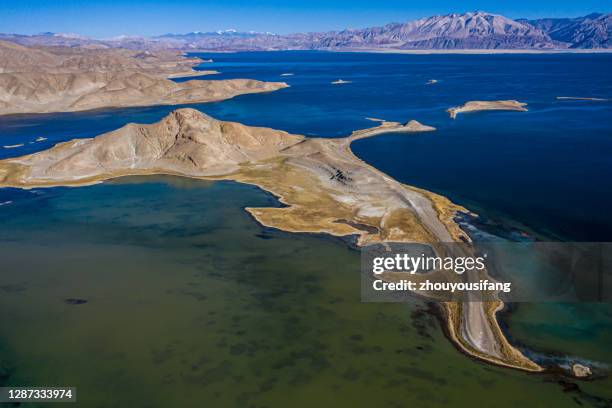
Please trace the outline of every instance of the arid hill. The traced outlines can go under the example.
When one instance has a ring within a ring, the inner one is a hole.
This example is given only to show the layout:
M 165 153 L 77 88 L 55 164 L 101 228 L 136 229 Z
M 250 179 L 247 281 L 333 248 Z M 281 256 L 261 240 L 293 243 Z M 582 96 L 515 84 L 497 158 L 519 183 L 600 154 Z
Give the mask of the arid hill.
M 163 78 L 136 72 L 118 72 L 52 73 L 10 73 L 0 74 L 0 114 L 80 111 L 106 107 L 122 107 L 179 104 L 217 101 L 248 93 L 270 92 L 288 86 L 281 82 L 263 82 L 254 80 L 240 79 L 218 81 L 194 80 L 179 83 Z
M 4 41 L 0 41 L 0 73 L 11 72 L 30 72 L 34 70 L 43 71 L 47 71 L 52 69 L 60 63 L 58 56 L 47 51 L 40 49 L 26 47 L 10 42 Z
M 197 103 L 224 100 L 241 94 L 272 91 L 288 86 L 284 83 L 272 83 L 243 79 L 216 81 L 192 80 L 180 84 L 165 78 L 171 76 L 194 74 L 191 68 L 201 60 L 194 58 L 186 58 L 175 52 L 165 51 L 156 52 L 109 49 L 94 50 L 57 47 L 44 49 L 26 47 L 12 43 L 0 41 L 0 114 L 35 113 L 77 111 L 108 107 L 121 107 Z M 202 74 L 211 72 L 198 71 Z
M 160 76 L 176 76 L 182 74 L 189 75 L 193 73 L 192 68 L 202 61 L 197 58 L 188 58 L 175 51 L 138 51 L 122 49 L 100 49 L 53 47 L 28 47 L 5 41 L 0 41 L 0 73 L 60 73 L 107 72 L 135 71 Z
M 570 48 L 594 49 L 601 48 L 612 48 L 612 13 L 605 14 L 597 13 L 593 13 L 582 17 L 574 18 L 547 18 L 532 20 L 520 20 L 546 32 L 553 40 L 568 44 Z

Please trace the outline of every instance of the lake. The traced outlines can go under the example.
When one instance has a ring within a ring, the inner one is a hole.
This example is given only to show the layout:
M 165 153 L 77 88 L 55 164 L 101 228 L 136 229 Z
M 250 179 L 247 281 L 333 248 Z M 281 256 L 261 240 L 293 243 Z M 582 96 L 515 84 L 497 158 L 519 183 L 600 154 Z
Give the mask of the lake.
M 290 399 L 293 406 L 334 405 L 358 406 L 471 405 L 464 395 L 478 395 L 481 402 L 497 406 L 540 406 L 603 405 L 612 397 L 610 379 L 578 383 L 582 391 L 564 392 L 558 377 L 529 375 L 476 362 L 458 352 L 443 336 L 442 329 L 424 304 L 361 304 L 359 300 L 359 253 L 342 240 L 321 236 L 283 233 L 261 227 L 242 210 L 246 206 L 277 205 L 276 199 L 256 188 L 229 182 L 212 183 L 168 177 L 124 178 L 91 187 L 0 191 L 0 307 L 0 384 L 74 385 L 81 406 L 171 406 L 277 406 Z M 556 100 L 556 96 L 612 97 L 612 56 L 606 54 L 512 55 L 416 55 L 302 52 L 200 54 L 215 61 L 201 67 L 222 72 L 206 79 L 247 78 L 288 82 L 291 87 L 268 94 L 246 95 L 218 103 L 190 105 L 216 118 L 281 129 L 310 136 L 337 137 L 374 124 L 365 117 L 402 121 L 414 119 L 439 129 L 431 133 L 384 135 L 354 143 L 355 154 L 401 181 L 444 194 L 481 215 L 481 227 L 521 231 L 542 240 L 609 241 L 612 233 L 610 177 L 612 143 L 611 102 Z M 540 353 L 575 356 L 603 364 L 612 364 L 612 309 L 609 305 L 521 304 L 505 320 L 513 342 Z M 0 150 L 0 159 L 30 153 L 76 137 L 91 137 L 130 122 L 153 123 L 177 107 L 167 106 L 39 115 L 18 115 L 0 118 L 0 147 L 24 143 L 23 147 Z M 528 103 L 529 112 L 488 112 L 461 114 L 452 121 L 444 109 L 477 99 L 516 99 Z M 332 85 L 339 78 L 352 83 Z

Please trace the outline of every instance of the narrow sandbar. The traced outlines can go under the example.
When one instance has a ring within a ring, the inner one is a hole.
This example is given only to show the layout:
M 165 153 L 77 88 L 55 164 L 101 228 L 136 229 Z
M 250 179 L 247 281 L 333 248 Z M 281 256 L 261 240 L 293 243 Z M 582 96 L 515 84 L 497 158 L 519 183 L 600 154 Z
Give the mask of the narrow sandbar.
M 557 96 L 556 99 L 559 100 L 572 100 L 591 101 L 609 101 L 610 99 L 603 98 L 589 97 L 580 97 L 562 96 Z

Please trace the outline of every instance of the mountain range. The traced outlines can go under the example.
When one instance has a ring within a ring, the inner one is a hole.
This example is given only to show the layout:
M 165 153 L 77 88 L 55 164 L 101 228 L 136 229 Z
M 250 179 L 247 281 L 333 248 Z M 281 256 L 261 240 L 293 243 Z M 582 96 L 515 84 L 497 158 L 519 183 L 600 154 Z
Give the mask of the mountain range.
M 612 14 L 595 13 L 575 18 L 546 18 L 533 20 L 521 19 L 514 20 L 500 15 L 477 11 L 460 14 L 439 15 L 402 23 L 392 23 L 382 26 L 326 32 L 297 33 L 284 35 L 255 32 L 239 32 L 233 29 L 213 32 L 194 32 L 183 34 L 168 34 L 152 37 L 124 36 L 106 40 L 96 40 L 73 34 L 44 33 L 30 36 L 13 34 L 0 34 L 0 39 L 16 42 L 25 45 L 60 46 L 98 48 L 119 48 L 155 50 L 170 49 L 187 51 L 192 50 L 226 51 L 269 50 L 368 50 L 493 49 L 591 49 L 610 48 L 612 44 Z

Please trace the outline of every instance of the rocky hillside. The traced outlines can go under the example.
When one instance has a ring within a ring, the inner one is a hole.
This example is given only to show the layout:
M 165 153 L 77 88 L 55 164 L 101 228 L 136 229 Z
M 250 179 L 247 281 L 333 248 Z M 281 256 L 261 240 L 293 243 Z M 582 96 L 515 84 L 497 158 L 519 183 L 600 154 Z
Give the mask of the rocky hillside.
M 389 24 L 382 27 L 376 27 L 358 30 L 346 30 L 326 36 L 320 39 L 320 45 L 324 47 L 361 47 L 368 48 L 374 46 L 378 47 L 406 49 L 505 49 L 528 48 L 552 48 L 553 44 L 549 36 L 539 29 L 527 24 L 519 22 L 497 15 L 480 12 L 429 17 L 406 23 Z
M 0 73 L 0 114 L 80 111 L 108 107 L 146 106 L 208 102 L 222 100 L 249 93 L 268 92 L 286 87 L 286 83 L 276 82 L 266 82 L 244 79 L 237 79 L 217 81 L 193 80 L 179 83 L 166 79 L 142 73 L 126 71 L 116 72 L 90 72 L 76 73 Z
M 77 111 L 109 107 L 143 106 L 208 102 L 226 99 L 242 94 L 273 91 L 288 86 L 281 82 L 264 82 L 246 79 L 212 81 L 194 80 L 178 83 L 166 78 L 170 75 L 190 75 L 194 73 L 191 68 L 202 60 L 195 58 L 185 58 L 176 51 L 140 51 L 121 49 L 95 49 L 60 47 L 28 47 L 10 42 L 0 41 L 0 114 L 60 112 Z M 198 71 L 198 74 L 206 74 L 212 71 Z
M 7 41 L 0 41 L 0 73 L 42 72 L 51 73 L 78 73 L 91 71 L 102 72 L 110 72 L 133 71 L 163 76 L 191 73 L 192 67 L 202 62 L 196 58 L 186 58 L 175 51 L 139 51 L 123 49 L 97 49 L 60 47 L 26 46 Z
M 533 20 L 520 20 L 525 23 L 529 24 L 545 32 L 554 40 L 566 44 L 571 48 L 581 48 L 585 49 L 602 48 L 608 48 L 612 47 L 612 14 L 601 14 L 595 13 L 583 17 L 575 18 L 552 18 Z
M 183 34 L 169 34 L 149 39 L 139 38 L 122 39 L 121 46 L 132 47 L 172 48 L 186 50 L 278 50 L 295 49 L 299 50 L 322 49 L 370 49 L 374 48 L 403 49 L 505 49 L 528 48 L 552 48 L 556 45 L 543 31 L 527 23 L 515 21 L 502 16 L 483 12 L 471 12 L 462 14 L 451 14 L 430 17 L 403 23 L 393 23 L 383 26 L 358 29 L 348 29 L 340 31 L 300 33 L 281 35 L 254 32 L 242 33 L 231 30 L 216 32 L 198 32 Z
M 93 139 L 82 139 L 60 144 L 47 151 L 28 156 L 19 162 L 29 165 L 31 177 L 45 179 L 59 178 L 68 180 L 91 177 L 102 172 L 128 171 L 132 169 L 152 170 L 166 168 L 170 172 L 200 175 L 219 169 L 235 171 L 241 162 L 263 160 L 277 156 L 280 150 L 301 141 L 302 137 L 264 128 L 250 128 L 237 123 L 217 121 L 195 110 L 189 109 L 181 109 L 170 114 L 160 121 L 150 125 L 139 125 L 131 124 Z
M 0 73 L 9 72 L 30 72 L 36 68 L 46 70 L 51 69 L 60 64 L 59 58 L 55 55 L 45 50 L 32 49 L 7 41 L 0 41 Z
M 267 33 L 225 31 L 215 32 L 199 32 L 183 34 L 169 34 L 151 39 L 133 39 L 128 43 L 123 41 L 122 46 L 130 46 L 200 50 L 275 50 L 298 49 L 545 49 L 584 48 L 610 48 L 610 28 L 611 14 L 593 14 L 583 17 L 570 19 L 515 20 L 499 15 L 478 11 L 459 14 L 439 15 L 402 23 L 393 23 L 382 26 L 359 29 L 348 29 L 340 31 L 301 33 L 282 35 Z

